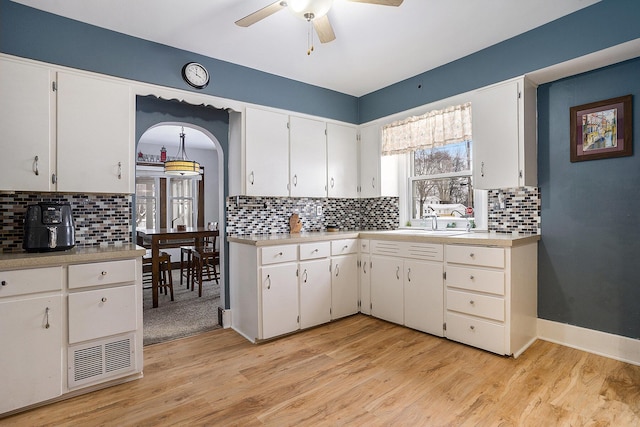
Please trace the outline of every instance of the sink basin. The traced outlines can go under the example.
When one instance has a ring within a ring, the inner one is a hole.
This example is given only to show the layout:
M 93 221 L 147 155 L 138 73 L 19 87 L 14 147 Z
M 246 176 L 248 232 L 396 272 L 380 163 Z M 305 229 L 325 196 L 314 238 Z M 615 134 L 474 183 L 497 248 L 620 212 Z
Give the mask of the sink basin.
M 463 230 L 435 230 L 413 229 L 398 229 L 394 230 L 386 231 L 385 233 L 395 234 L 412 235 L 421 235 L 444 236 L 452 236 L 464 234 L 467 234 L 467 232 Z

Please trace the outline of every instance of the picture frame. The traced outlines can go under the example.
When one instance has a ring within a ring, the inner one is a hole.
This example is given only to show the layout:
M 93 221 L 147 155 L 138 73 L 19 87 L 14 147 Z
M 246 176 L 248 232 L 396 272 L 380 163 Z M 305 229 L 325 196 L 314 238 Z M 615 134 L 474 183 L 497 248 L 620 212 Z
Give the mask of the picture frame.
M 623 96 L 581 105 L 570 107 L 570 161 L 572 162 L 628 156 L 633 155 L 632 116 L 632 95 Z

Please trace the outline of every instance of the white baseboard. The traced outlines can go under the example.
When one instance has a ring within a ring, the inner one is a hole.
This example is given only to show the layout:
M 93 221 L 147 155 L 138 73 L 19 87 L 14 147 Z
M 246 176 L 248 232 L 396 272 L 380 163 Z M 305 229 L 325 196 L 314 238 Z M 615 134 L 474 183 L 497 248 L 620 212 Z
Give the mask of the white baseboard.
M 571 325 L 551 321 L 542 319 L 538 319 L 537 324 L 538 334 L 538 338 L 544 340 L 621 361 L 635 365 L 640 365 L 640 340 L 630 338 Z

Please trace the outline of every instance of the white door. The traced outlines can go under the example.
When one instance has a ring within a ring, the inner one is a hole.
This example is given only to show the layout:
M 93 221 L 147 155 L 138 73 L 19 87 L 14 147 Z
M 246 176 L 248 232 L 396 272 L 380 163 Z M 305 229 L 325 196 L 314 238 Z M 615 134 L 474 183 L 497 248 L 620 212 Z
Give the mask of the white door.
M 474 188 L 481 189 L 492 189 L 512 187 L 516 187 L 520 184 L 518 179 L 519 169 L 518 94 L 518 82 L 512 81 L 479 91 L 474 97 L 473 106 L 472 127 L 474 156 Z
M 404 318 L 405 326 L 439 336 L 443 336 L 444 310 L 444 298 L 443 267 L 442 263 L 436 263 L 420 261 L 404 260 Z
M 359 281 L 360 289 L 360 311 L 364 314 L 371 314 L 371 298 L 370 294 L 371 288 L 370 280 L 371 276 L 370 273 L 371 269 L 370 260 L 370 254 L 361 254 L 360 257 Z
M 350 315 L 358 312 L 358 267 L 357 262 L 358 258 L 357 254 L 351 254 L 332 258 L 332 278 L 332 319 L 336 319 Z
M 403 278 L 403 260 L 399 258 L 385 257 L 371 255 L 371 314 L 376 317 L 399 324 L 404 324 L 404 301 Z
M 379 125 L 370 125 L 360 129 L 360 145 L 359 149 L 360 161 L 360 178 L 359 182 L 360 190 L 360 197 L 365 198 L 380 197 L 380 167 L 381 157 L 380 134 L 381 130 Z
M 296 275 L 297 269 L 297 264 L 291 264 L 280 264 L 261 268 L 260 278 L 261 282 L 262 333 L 260 338 L 265 339 L 291 332 L 297 330 L 299 326 L 298 319 L 299 311 L 298 280 Z
M 58 83 L 57 98 L 57 190 L 63 192 L 122 193 L 133 193 L 135 189 L 133 128 L 135 100 L 128 85 L 98 78 L 59 72 L 57 79 Z
M 356 127 L 327 123 L 327 168 L 328 172 L 327 177 L 328 180 L 327 185 L 328 197 L 345 198 L 354 198 L 358 197 L 358 157 L 357 134 Z
M 300 316 L 300 328 L 306 328 L 329 322 L 331 319 L 331 284 L 330 259 L 321 259 L 319 260 L 300 262 L 299 267 Z
M 247 108 L 245 114 L 245 194 L 252 196 L 289 196 L 289 141 L 288 116 L 284 114 L 262 110 Z
M 0 329 L 0 358 L 2 365 L 0 372 L 0 413 L 2 413 L 62 395 L 62 295 L 45 297 L 38 297 L 7 302 L 0 302 L 0 318 L 2 322 Z
M 55 155 L 53 142 L 54 98 L 52 89 L 53 73 L 47 68 L 1 59 L 0 64 L 0 148 L 3 154 L 0 158 L 0 190 L 51 191 L 51 174 Z
M 290 193 L 291 197 L 326 197 L 327 169 L 326 132 L 326 122 L 291 116 L 290 121 Z

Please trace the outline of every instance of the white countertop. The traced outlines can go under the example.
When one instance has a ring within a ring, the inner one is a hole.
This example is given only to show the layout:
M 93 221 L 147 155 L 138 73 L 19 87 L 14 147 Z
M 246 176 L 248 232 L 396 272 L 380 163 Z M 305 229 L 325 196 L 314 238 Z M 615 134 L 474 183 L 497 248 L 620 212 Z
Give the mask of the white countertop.
M 146 250 L 141 247 L 134 244 L 124 244 L 119 246 L 112 245 L 99 247 L 95 246 L 87 247 L 75 247 L 69 250 L 48 252 L 34 253 L 23 252 L 17 253 L 6 253 L 0 254 L 0 270 L 4 270 L 43 267 L 66 264 L 105 261 L 132 258 L 145 255 Z
M 432 243 L 455 244 L 475 244 L 489 246 L 513 247 L 539 241 L 541 235 L 486 232 L 471 232 L 467 233 L 463 231 L 450 235 L 451 231 L 445 231 L 441 234 L 425 232 L 419 230 L 385 231 L 364 231 L 317 232 L 287 233 L 226 236 L 229 242 L 247 244 L 257 246 L 270 246 L 282 244 L 291 244 L 318 241 L 354 238 Z

